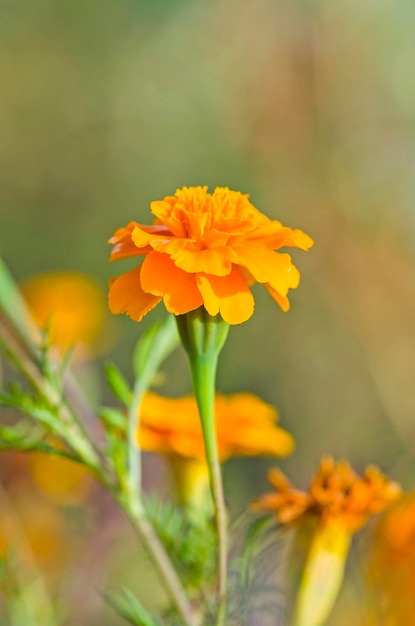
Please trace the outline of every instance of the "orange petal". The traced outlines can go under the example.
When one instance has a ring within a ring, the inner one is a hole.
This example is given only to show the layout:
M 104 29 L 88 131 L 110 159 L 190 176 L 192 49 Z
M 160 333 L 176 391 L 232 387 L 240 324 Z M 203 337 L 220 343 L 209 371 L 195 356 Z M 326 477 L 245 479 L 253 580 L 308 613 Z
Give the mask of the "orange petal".
M 280 233 L 282 241 L 277 247 L 296 247 L 306 251 L 311 248 L 314 244 L 314 240 L 302 231 L 298 229 L 292 229 L 285 226 Z
M 232 439 L 229 442 L 233 456 L 246 456 L 250 455 L 255 456 L 288 456 L 294 449 L 295 445 L 294 438 L 288 432 L 281 428 L 272 425 L 267 428 L 256 428 L 252 425 L 244 426 L 242 423 L 232 435 Z
M 282 247 L 295 247 L 306 251 L 314 245 L 314 241 L 302 231 L 298 229 L 294 230 L 288 227 L 284 227 L 281 223 L 275 220 L 263 224 L 252 233 L 249 234 L 246 239 L 253 243 L 258 243 L 261 247 L 265 247 L 272 250 L 277 250 Z
M 278 260 L 280 267 L 278 272 L 276 272 L 274 278 L 267 282 L 266 286 L 276 291 L 282 296 L 286 296 L 289 290 L 290 289 L 298 287 L 300 280 L 300 274 L 297 268 L 293 264 L 289 255 L 287 254 L 278 254 Z
M 153 236 L 164 238 L 171 235 L 170 231 L 163 225 L 142 226 L 132 221 L 128 225 L 117 230 L 108 242 L 114 246 L 109 260 L 118 260 L 131 257 L 144 255 L 151 251 L 151 247 L 148 242 Z M 146 237 L 145 241 L 134 241 L 133 233 L 136 229 L 141 232 Z
M 197 274 L 196 282 L 203 297 L 204 306 L 210 315 L 215 315 L 219 312 L 223 319 L 230 324 L 238 324 L 244 322 L 252 316 L 254 308 L 254 298 L 241 273 L 236 266 L 232 270 L 228 276 L 222 277 L 211 276 L 206 274 Z
M 131 222 L 125 227 L 119 228 L 109 240 L 108 242 L 114 246 L 111 252 L 110 261 L 118 260 L 135 256 L 140 256 L 147 253 L 145 249 L 138 249 L 131 238 L 131 234 L 137 225 L 135 222 Z
M 173 255 L 172 257 L 177 267 L 178 267 L 189 273 L 194 273 L 201 272 L 216 276 L 224 276 L 230 274 L 232 266 L 232 261 L 235 260 L 235 255 L 232 249 L 228 247 L 215 248 L 211 249 L 192 249 L 190 245 Z
M 291 261 L 289 255 L 279 253 L 268 249 L 253 245 L 235 245 L 234 249 L 237 259 L 235 262 L 248 270 L 255 280 L 261 283 L 266 283 L 272 281 L 286 281 L 286 277 L 290 273 Z
M 267 291 L 269 292 L 273 299 L 274 299 L 284 312 L 287 312 L 290 308 L 290 304 L 288 298 L 285 296 L 283 296 L 269 286 L 269 284 L 266 284 Z
M 148 293 L 144 292 L 141 286 L 140 277 L 142 265 L 136 268 L 111 280 L 108 298 L 109 307 L 112 313 L 117 314 L 125 313 L 131 317 L 134 321 L 141 321 L 144 315 L 157 305 L 161 298 Z
M 155 225 L 151 227 L 147 227 L 136 224 L 131 233 L 131 239 L 138 248 L 150 247 L 151 248 L 159 243 L 169 242 L 172 238 L 172 234 L 164 225 Z
M 168 255 L 153 251 L 146 258 L 143 263 L 143 268 L 141 276 L 141 283 L 144 290 L 155 295 L 163 297 L 165 305 L 168 311 L 177 315 L 183 314 L 198 308 L 203 305 L 203 299 L 201 294 L 197 287 L 194 274 L 189 274 L 177 267 Z

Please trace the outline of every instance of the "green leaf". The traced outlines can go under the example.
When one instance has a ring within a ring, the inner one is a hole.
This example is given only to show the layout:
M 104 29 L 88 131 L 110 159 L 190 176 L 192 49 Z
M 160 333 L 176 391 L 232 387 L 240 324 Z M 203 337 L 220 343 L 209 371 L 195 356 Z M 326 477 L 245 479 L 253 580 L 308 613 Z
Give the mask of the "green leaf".
M 169 501 L 162 501 L 157 496 L 151 495 L 145 499 L 145 509 L 148 517 L 164 545 L 180 575 L 187 589 L 198 593 L 201 587 L 207 587 L 214 584 L 216 563 L 216 546 L 214 525 L 208 520 L 194 522 L 184 511 Z
M 118 410 L 111 407 L 103 407 L 99 410 L 98 414 L 107 427 L 114 429 L 118 429 L 123 432 L 127 432 L 127 418 L 125 414 Z
M 128 406 L 131 400 L 132 393 L 129 385 L 123 374 L 121 372 L 116 365 L 111 362 L 107 362 L 105 366 L 105 371 L 106 377 L 111 388 L 113 392 L 120 401 L 126 406 Z
M 157 372 L 161 364 L 179 344 L 179 337 L 175 320 L 173 315 L 169 315 L 164 322 L 157 322 L 149 328 L 139 340 L 136 345 L 133 357 L 133 367 L 136 378 L 140 380 L 142 388 L 146 389 L 150 387 Z
M 15 451 L 38 452 L 59 456 L 74 461 L 79 461 L 79 459 L 65 449 L 59 449 L 45 442 L 43 439 L 46 433 L 43 429 L 34 428 L 33 425 L 29 425 L 27 421 L 23 420 L 14 426 L 8 426 L 0 427 L 0 451 Z
M 65 438 L 67 431 L 67 425 L 59 418 L 59 407 L 54 407 L 47 405 L 44 399 L 40 398 L 32 398 L 24 393 L 17 385 L 10 386 L 10 393 L 0 392 L 0 404 L 16 408 L 24 414 L 31 417 L 32 419 L 41 424 L 51 432 Z
M 112 592 L 105 594 L 105 596 L 109 604 L 114 608 L 117 613 L 127 621 L 134 626 L 161 626 L 162 623 L 153 618 L 137 599 L 135 598 L 131 592 L 127 590 L 123 590 L 122 592 Z

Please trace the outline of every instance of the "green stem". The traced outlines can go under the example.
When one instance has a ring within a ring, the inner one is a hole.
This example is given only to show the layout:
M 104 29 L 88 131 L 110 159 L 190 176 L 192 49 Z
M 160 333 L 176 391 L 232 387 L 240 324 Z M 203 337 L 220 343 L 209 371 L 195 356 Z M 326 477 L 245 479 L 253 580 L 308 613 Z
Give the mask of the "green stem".
M 130 503 L 131 508 L 137 510 L 138 513 L 141 509 L 141 454 L 140 449 L 137 443 L 137 435 L 139 427 L 140 417 L 140 408 L 143 394 L 145 389 L 140 380 L 136 380 L 131 401 L 128 410 L 128 484 Z
M 216 439 L 214 406 L 215 400 L 215 380 L 218 357 L 227 337 L 229 326 L 220 315 L 210 316 L 203 306 L 184 315 L 177 316 L 176 320 L 182 344 L 188 355 L 192 374 L 194 394 L 198 405 L 205 445 L 206 455 L 210 478 L 210 486 L 214 505 L 218 544 L 218 607 L 216 619 L 216 626 L 224 626 L 226 618 L 227 562 L 227 519 L 222 482 L 222 478 Z
M 135 509 L 134 512 L 123 507 L 127 514 L 133 527 L 137 533 L 158 575 L 164 586 L 166 593 L 173 602 L 185 625 L 188 626 L 198 626 L 198 623 L 179 579 L 170 559 L 153 527 L 142 510 Z
M 145 382 L 141 379 L 136 379 L 128 412 L 128 451 L 127 502 L 123 499 L 117 498 L 128 516 L 133 527 L 137 533 L 168 595 L 176 606 L 177 610 L 186 626 L 196 626 L 192 608 L 187 599 L 186 595 L 176 571 L 157 534 L 146 516 L 141 499 L 141 455 L 137 440 L 140 418 L 140 408 L 143 395 L 146 389 Z
M 214 414 L 215 382 L 218 354 L 211 354 L 207 356 L 193 356 L 189 355 L 194 391 L 199 410 L 205 445 L 207 463 L 209 467 L 210 485 L 214 505 L 218 542 L 218 585 L 219 601 L 216 625 L 220 626 L 225 623 L 227 580 L 227 522 L 226 507 L 224 497 L 221 470 L 217 445 Z
M 0 318 L 0 345 L 26 378 L 27 380 L 49 404 L 59 409 L 59 415 L 65 427 L 66 432 L 65 434 L 67 441 L 85 463 L 95 470 L 100 467 L 100 458 L 92 443 L 89 439 L 81 423 L 58 392 L 53 387 L 43 376 L 39 370 L 37 365 L 27 354 L 18 342 L 3 324 Z

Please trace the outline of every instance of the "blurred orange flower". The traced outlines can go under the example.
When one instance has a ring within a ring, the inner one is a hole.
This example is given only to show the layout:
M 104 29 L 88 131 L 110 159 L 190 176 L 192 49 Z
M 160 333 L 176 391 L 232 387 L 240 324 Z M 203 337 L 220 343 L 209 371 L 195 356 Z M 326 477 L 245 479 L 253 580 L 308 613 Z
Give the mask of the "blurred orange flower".
M 375 467 L 371 466 L 367 467 L 363 475 L 359 477 L 346 461 L 335 463 L 331 457 L 324 457 L 317 472 L 312 480 L 307 492 L 296 490 L 280 470 L 272 469 L 269 473 L 269 479 L 277 492 L 262 496 L 253 503 L 252 508 L 257 511 L 266 511 L 275 512 L 280 522 L 284 524 L 288 524 L 297 522 L 308 516 L 320 518 L 323 523 L 329 519 L 340 518 L 351 532 L 358 530 L 367 520 L 371 516 L 383 510 L 399 497 L 400 489 L 398 484 L 389 480 Z
M 411 625 L 415 624 L 415 492 L 405 495 L 381 516 L 374 528 L 368 561 L 368 590 L 377 598 L 382 597 L 382 602 L 378 609 L 378 614 L 382 615 L 382 622 L 392 626 L 403 624 Z
M 157 217 L 153 226 L 143 226 L 133 222 L 117 230 L 109 241 L 113 246 L 111 260 L 140 256 L 145 256 L 144 262 L 134 269 L 111 280 L 109 295 L 109 308 L 115 314 L 127 313 L 133 320 L 138 321 L 162 300 L 169 312 L 179 316 L 203 306 L 212 317 L 219 313 L 228 324 L 239 324 L 250 318 L 254 309 L 254 299 L 249 286 L 256 282 L 264 284 L 271 295 L 285 312 L 289 307 L 288 290 L 298 286 L 300 276 L 289 255 L 275 251 L 283 247 L 295 247 L 306 250 L 313 245 L 312 239 L 300 230 L 293 230 L 265 216 L 252 205 L 248 195 L 218 187 L 211 195 L 206 187 L 185 187 L 176 191 L 175 195 L 151 203 L 151 211 Z
M 99 285 L 91 278 L 81 273 L 60 271 L 35 276 L 24 283 L 22 287 L 23 294 L 33 319 L 39 328 L 49 330 L 50 343 L 63 350 L 75 347 L 77 357 L 87 354 L 98 346 L 103 338 L 105 326 L 107 322 L 105 297 Z
M 205 458 L 205 447 L 196 399 L 191 395 L 179 398 L 170 398 L 162 397 L 152 392 L 147 392 L 142 401 L 140 425 L 137 436 L 137 443 L 144 450 L 162 453 L 168 460 L 175 480 L 176 491 L 179 502 L 202 515 L 207 508 L 205 498 L 209 481 L 208 467 Z M 227 396 L 218 393 L 215 397 L 215 418 L 219 457 L 222 462 L 233 456 L 285 456 L 291 453 L 294 447 L 294 440 L 290 434 L 276 425 L 278 414 L 273 407 L 250 393 L 239 393 Z
M 85 501 L 91 491 L 92 483 L 92 474 L 85 466 L 63 457 L 40 453 L 34 453 L 29 456 L 28 463 L 29 469 L 33 482 L 39 491 L 51 501 L 58 505 L 79 506 Z
M 292 452 L 295 442 L 289 433 L 276 425 L 278 414 L 272 406 L 250 393 L 238 393 L 228 396 L 216 393 L 215 404 L 215 417 L 219 456 L 222 462 L 232 456 L 286 456 Z M 192 395 L 179 398 L 167 398 L 148 391 L 142 401 L 140 424 L 137 438 L 139 446 L 144 450 L 153 451 L 194 459 L 205 460 L 204 443 L 197 405 Z

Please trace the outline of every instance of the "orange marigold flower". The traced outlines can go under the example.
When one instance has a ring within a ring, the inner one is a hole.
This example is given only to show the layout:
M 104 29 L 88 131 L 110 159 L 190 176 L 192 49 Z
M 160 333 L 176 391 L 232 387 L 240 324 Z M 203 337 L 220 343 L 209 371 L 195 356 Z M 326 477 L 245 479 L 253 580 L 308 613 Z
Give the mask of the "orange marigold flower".
M 182 315 L 203 306 L 212 317 L 219 313 L 228 324 L 239 324 L 250 318 L 254 309 L 254 300 L 249 286 L 256 282 L 262 283 L 284 311 L 289 310 L 288 290 L 298 287 L 300 276 L 289 255 L 276 251 L 283 247 L 295 247 L 306 250 L 313 245 L 312 239 L 300 230 L 293 230 L 259 212 L 249 200 L 249 196 L 219 186 L 211 195 L 205 187 L 185 187 L 176 191 L 175 195 L 151 203 L 151 211 L 157 217 L 153 226 L 143 226 L 133 222 L 115 232 L 109 241 L 113 246 L 111 260 L 144 255 L 144 261 L 136 268 L 111 280 L 109 295 L 109 307 L 114 314 L 126 313 L 137 322 L 163 299 L 167 310 L 176 315 Z
M 106 307 L 104 294 L 98 284 L 90 277 L 81 273 L 73 272 L 57 271 L 36 276 L 26 281 L 22 287 L 23 294 L 30 312 L 36 324 L 40 328 L 49 330 L 50 343 L 64 350 L 75 346 L 77 357 L 86 355 L 101 342 L 107 322 Z
M 292 626 L 323 626 L 330 614 L 343 580 L 345 565 L 353 533 L 361 527 L 371 515 L 382 511 L 397 498 L 400 492 L 399 486 L 385 477 L 375 467 L 368 467 L 362 476 L 358 476 L 347 462 L 335 463 L 331 457 L 324 457 L 306 493 L 295 489 L 279 470 L 271 470 L 269 478 L 277 493 L 265 495 L 252 504 L 253 510 L 274 512 L 282 524 L 295 524 L 296 532 L 288 561 L 287 584 L 287 595 L 290 599 L 289 608 Z
M 217 394 L 215 400 L 215 417 L 219 456 L 222 462 L 233 456 L 286 456 L 292 452 L 294 445 L 292 435 L 276 425 L 278 414 L 272 406 L 250 393 L 238 393 L 230 396 Z M 197 405 L 192 395 L 179 398 L 167 398 L 148 391 L 142 401 L 139 431 L 137 437 L 139 446 L 144 450 L 152 451 L 194 459 L 205 460 L 204 443 Z
M 253 503 L 252 508 L 257 511 L 274 511 L 282 524 L 300 521 L 306 516 L 319 517 L 323 522 L 335 518 L 341 518 L 352 533 L 357 530 L 367 521 L 370 516 L 383 510 L 395 500 L 400 495 L 400 488 L 398 484 L 388 480 L 376 467 L 368 466 L 362 476 L 358 476 L 348 463 L 344 461 L 337 463 L 330 457 L 324 457 L 316 474 L 312 480 L 307 492 L 297 491 L 279 470 L 273 468 L 269 473 L 269 480 L 275 488 L 277 493 L 269 494 L 261 497 Z
M 415 621 L 415 493 L 411 492 L 403 496 L 379 518 L 373 530 L 372 539 L 367 556 L 368 570 L 366 597 L 382 598 L 382 603 L 378 607 L 377 616 L 382 618 L 381 622 L 393 626 L 404 624 L 413 625 Z

